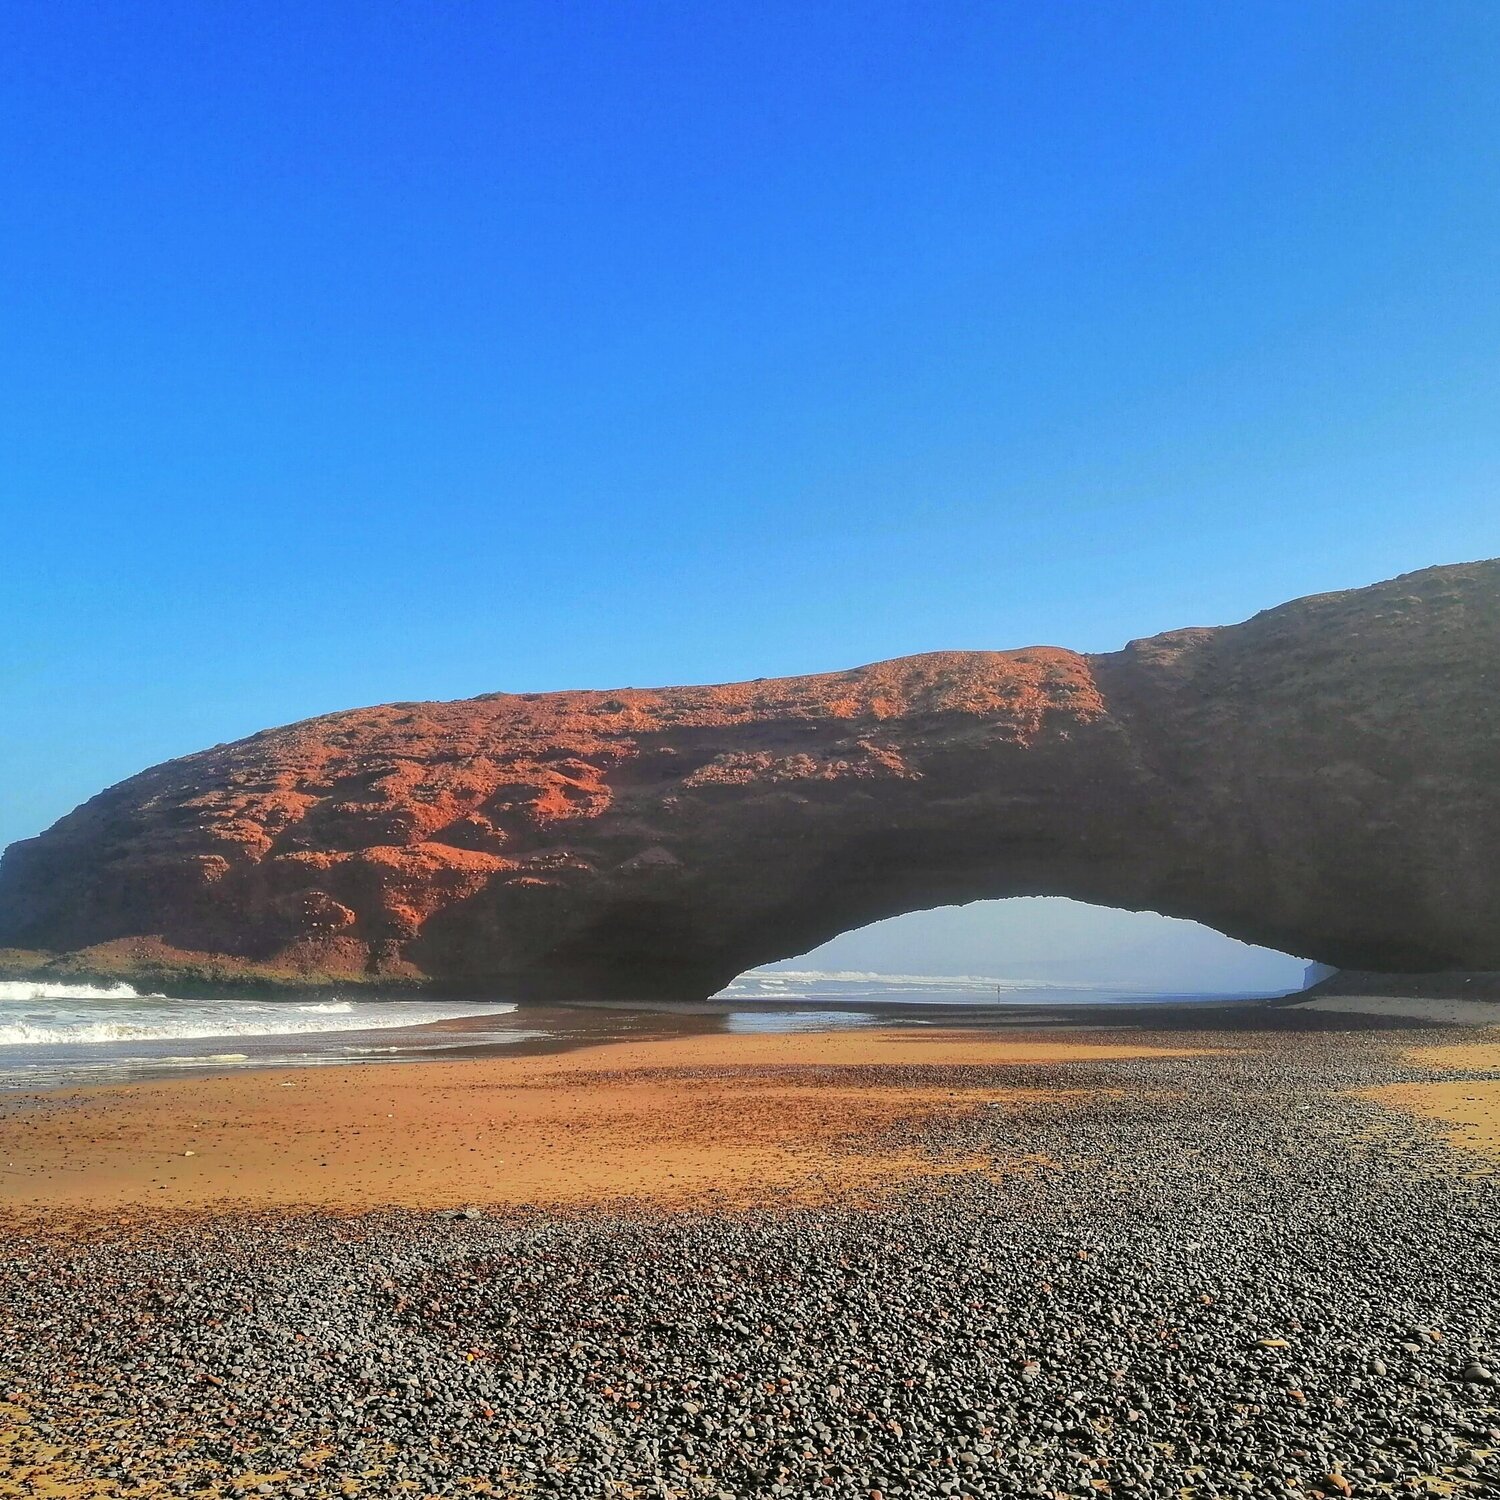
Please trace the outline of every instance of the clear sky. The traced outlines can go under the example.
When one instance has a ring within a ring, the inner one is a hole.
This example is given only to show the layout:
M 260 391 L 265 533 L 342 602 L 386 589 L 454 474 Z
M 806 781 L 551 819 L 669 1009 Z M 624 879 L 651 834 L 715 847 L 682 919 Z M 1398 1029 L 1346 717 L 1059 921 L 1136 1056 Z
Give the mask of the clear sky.
M 0 842 L 34 833 L 99 787 L 163 758 L 339 706 L 495 690 L 719 680 L 825 669 L 926 649 L 1055 643 L 1100 650 L 1166 627 L 1234 620 L 1284 599 L 1500 550 L 1500 7 L 1488 0 L 1033 3 L 401 3 L 10 0 L 0 11 Z
M 1109 910 L 1055 897 L 1032 897 L 906 914 L 835 938 L 810 954 L 769 967 L 888 973 L 975 974 L 1022 981 L 1119 985 L 1182 993 L 1199 987 L 1221 992 L 1267 992 L 1301 988 L 1307 969 L 1306 961 L 1237 942 L 1198 924 L 1146 913 Z

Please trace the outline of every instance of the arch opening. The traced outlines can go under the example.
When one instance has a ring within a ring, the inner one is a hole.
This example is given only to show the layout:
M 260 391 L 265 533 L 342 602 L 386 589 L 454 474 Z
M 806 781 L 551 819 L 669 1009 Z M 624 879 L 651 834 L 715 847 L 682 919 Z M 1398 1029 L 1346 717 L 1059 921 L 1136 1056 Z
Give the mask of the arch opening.
M 1237 940 L 1201 923 L 1148 911 L 1125 910 L 1058 896 L 1019 896 L 908 912 L 849 929 L 795 957 L 748 969 L 720 993 L 734 998 L 774 998 L 800 991 L 832 998 L 841 990 L 892 997 L 930 993 L 953 999 L 1041 999 L 1173 996 L 1234 997 L 1278 996 L 1305 987 L 1309 969 L 1306 959 Z

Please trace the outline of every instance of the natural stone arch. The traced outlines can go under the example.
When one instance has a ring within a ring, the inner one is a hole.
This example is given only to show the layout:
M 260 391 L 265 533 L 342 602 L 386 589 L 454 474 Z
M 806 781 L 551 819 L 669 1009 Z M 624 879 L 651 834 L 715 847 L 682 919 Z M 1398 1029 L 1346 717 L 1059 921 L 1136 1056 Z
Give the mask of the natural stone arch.
M 1189 918 L 1251 943 L 1361 969 L 1500 968 L 1500 563 L 1433 569 L 1362 590 L 1303 599 L 1229 628 L 1182 630 L 1093 657 L 1053 648 L 929 654 L 832 674 L 710 687 L 485 697 L 454 703 L 402 704 L 328 715 L 156 767 L 98 796 L 0 863 L 0 942 L 79 953 L 75 964 L 120 972 L 406 981 L 529 996 L 701 997 L 746 969 L 800 953 L 844 929 L 914 909 L 1016 895 L 1054 895 Z

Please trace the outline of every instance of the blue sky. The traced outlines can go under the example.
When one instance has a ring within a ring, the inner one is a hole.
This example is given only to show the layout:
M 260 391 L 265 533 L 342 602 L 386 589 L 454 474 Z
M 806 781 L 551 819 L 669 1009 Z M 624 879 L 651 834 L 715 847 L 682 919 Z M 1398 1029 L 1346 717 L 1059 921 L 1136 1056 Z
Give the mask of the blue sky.
M 256 4 L 13 0 L 0 13 L 0 489 L 6 564 L 0 599 L 0 842 L 34 833 L 97 788 L 162 758 L 341 705 L 491 691 L 722 679 L 817 670 L 926 649 L 1054 642 L 1094 650 L 1179 624 L 1228 622 L 1286 598 L 1500 551 L 1500 7 L 1485 3 L 795 4 Z

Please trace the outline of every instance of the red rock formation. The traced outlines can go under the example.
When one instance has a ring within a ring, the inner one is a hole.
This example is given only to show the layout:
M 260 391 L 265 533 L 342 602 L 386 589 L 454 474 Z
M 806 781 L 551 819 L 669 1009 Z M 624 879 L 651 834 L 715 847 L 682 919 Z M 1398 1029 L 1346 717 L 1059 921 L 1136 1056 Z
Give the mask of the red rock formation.
M 118 973 L 211 964 L 214 972 L 410 980 L 520 995 L 702 996 L 754 964 L 798 954 L 840 931 L 909 909 L 1009 895 L 1052 894 L 1193 918 L 1233 935 L 1338 965 L 1375 970 L 1500 967 L 1500 562 L 1428 570 L 1362 590 L 1298 600 L 1231 628 L 1182 630 L 1092 658 L 1057 649 L 931 654 L 818 676 L 706 687 L 486 696 L 461 702 L 397 704 L 328 715 L 166 763 L 102 793 L 0 861 L 0 943 L 79 954 L 75 964 Z

